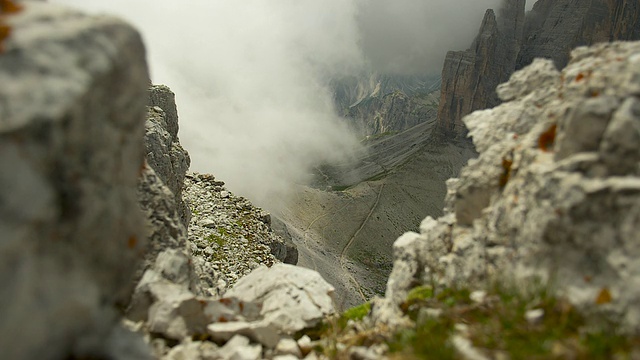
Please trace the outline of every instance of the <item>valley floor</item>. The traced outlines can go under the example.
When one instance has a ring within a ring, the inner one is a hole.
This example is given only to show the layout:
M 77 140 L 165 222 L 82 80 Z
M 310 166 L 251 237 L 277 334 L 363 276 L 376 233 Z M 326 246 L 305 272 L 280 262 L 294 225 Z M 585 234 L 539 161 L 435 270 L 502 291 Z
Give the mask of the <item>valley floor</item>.
M 445 143 L 435 140 L 431 134 L 433 122 L 427 122 L 400 134 L 379 139 L 368 145 L 369 151 L 361 157 L 356 165 L 324 169 L 326 183 L 315 188 L 299 186 L 295 199 L 289 207 L 279 215 L 299 250 L 299 265 L 319 271 L 337 290 L 336 299 L 338 308 L 347 308 L 363 302 L 377 295 L 383 295 L 387 279 L 392 267 L 392 246 L 394 241 L 406 231 L 414 231 L 425 216 L 441 216 L 446 191 L 445 180 L 456 177 L 460 168 L 476 154 L 468 143 Z

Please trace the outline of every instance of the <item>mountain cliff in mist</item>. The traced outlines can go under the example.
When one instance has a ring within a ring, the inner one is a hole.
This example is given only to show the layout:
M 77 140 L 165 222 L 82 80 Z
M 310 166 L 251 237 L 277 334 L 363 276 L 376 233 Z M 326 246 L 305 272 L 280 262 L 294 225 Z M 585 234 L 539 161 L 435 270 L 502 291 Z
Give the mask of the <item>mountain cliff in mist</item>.
M 348 109 L 347 117 L 352 119 L 358 129 L 366 135 L 387 134 L 402 131 L 411 128 L 436 116 L 437 112 L 439 92 L 435 92 L 424 95 L 418 95 L 410 96 L 399 90 L 382 96 L 369 97 Z
M 507 0 L 497 12 L 487 10 L 478 35 L 470 48 L 464 51 L 451 51 L 447 53 L 442 73 L 441 99 L 438 111 L 438 131 L 449 137 L 464 137 L 468 131 L 460 119 L 475 110 L 493 107 L 501 103 L 494 91 L 497 85 L 506 81 L 514 71 L 528 65 L 536 57 L 551 58 L 558 68 L 562 68 L 568 63 L 570 51 L 577 46 L 587 45 L 607 41 L 640 39 L 640 4 L 636 1 L 586 0 L 562 0 L 558 1 L 544 0 L 537 1 L 532 10 L 525 15 L 525 0 Z
M 366 136 L 401 132 L 426 121 L 434 119 L 436 115 L 439 97 L 438 89 L 439 81 L 438 77 L 431 75 L 385 75 L 366 72 L 362 74 L 335 79 L 330 83 L 334 93 L 334 103 L 341 115 L 348 119 L 348 123 L 360 136 Z
M 145 46 L 137 30 L 110 16 L 91 16 L 46 2 L 0 0 L 0 75 L 0 205 L 0 347 L 3 359 L 145 359 L 291 360 L 444 358 L 477 359 L 497 358 L 636 359 L 640 353 L 640 265 L 640 146 L 640 42 L 619 42 L 576 49 L 566 69 L 558 71 L 551 60 L 540 59 L 516 73 L 496 90 L 504 104 L 465 117 L 479 157 L 467 162 L 470 151 L 430 137 L 435 119 L 393 136 L 370 139 L 369 148 L 342 177 L 356 179 L 343 190 L 305 189 L 285 216 L 298 249 L 272 232 L 272 216 L 224 188 L 225 183 L 209 174 L 187 174 L 191 158 L 179 143 L 176 98 L 167 86 L 149 86 Z M 504 24 L 521 28 L 518 21 L 502 23 L 488 11 L 484 27 L 488 37 L 477 40 L 477 48 L 511 36 L 498 32 Z M 383 284 L 385 295 L 339 314 L 341 291 L 368 301 Z M 418 232 L 406 233 L 391 244 L 409 221 Z M 304 268 L 279 263 L 296 263 L 299 255 Z M 319 272 L 332 270 L 326 282 Z

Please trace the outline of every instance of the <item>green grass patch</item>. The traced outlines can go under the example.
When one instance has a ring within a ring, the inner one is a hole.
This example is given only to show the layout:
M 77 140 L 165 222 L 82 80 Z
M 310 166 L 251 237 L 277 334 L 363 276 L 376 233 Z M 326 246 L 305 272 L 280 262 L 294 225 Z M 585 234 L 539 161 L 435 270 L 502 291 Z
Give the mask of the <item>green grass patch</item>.
M 226 240 L 221 236 L 216 234 L 211 234 L 206 237 L 206 238 L 209 242 L 210 243 L 214 243 L 218 245 L 220 247 L 224 246 L 226 244 Z
M 505 356 L 510 359 L 630 359 L 640 354 L 640 338 L 621 334 L 616 330 L 620 327 L 610 323 L 585 317 L 565 299 L 554 296 L 546 287 L 536 284 L 526 291 L 521 288 L 497 285 L 488 290 L 484 301 L 477 303 L 470 299 L 471 290 L 463 288 L 451 288 L 435 293 L 428 286 L 412 289 L 401 309 L 415 323 L 413 327 L 399 331 L 388 342 L 391 352 L 403 358 L 428 359 L 446 359 L 459 358 L 449 342 L 457 324 L 464 324 L 468 330 L 465 336 L 469 338 L 477 349 L 481 349 L 490 358 Z M 532 310 L 540 311 L 544 314 L 537 320 L 528 320 L 526 314 Z M 440 314 L 436 315 L 426 315 L 427 309 Z
M 426 321 L 412 328 L 402 330 L 395 334 L 389 342 L 388 342 L 390 353 L 394 355 L 393 358 L 410 359 L 456 359 L 456 354 L 454 349 L 449 340 L 454 328 L 454 324 L 450 320 L 444 319 L 427 319 Z
M 363 319 L 370 312 L 371 308 L 371 304 L 368 302 L 362 304 L 349 309 L 344 312 L 340 317 L 338 321 L 338 325 L 340 329 L 344 329 L 346 326 L 349 320 L 359 321 Z
M 357 306 L 326 320 L 313 329 L 303 332 L 313 339 L 321 339 L 316 350 L 330 358 L 347 358 L 349 346 L 370 346 L 374 344 L 384 343 L 389 347 L 389 359 L 461 359 L 452 342 L 452 336 L 459 334 L 470 340 L 474 347 L 488 358 L 525 359 L 637 359 L 640 352 L 640 337 L 619 333 L 620 326 L 592 316 L 588 317 L 581 313 L 565 299 L 553 295 L 549 288 L 533 282 L 527 286 L 508 286 L 496 284 L 487 288 L 485 296 L 471 299 L 472 290 L 462 287 L 435 290 L 430 286 L 420 286 L 411 290 L 401 308 L 404 313 L 411 321 L 412 325 L 392 332 L 383 325 L 357 330 L 347 325 L 349 320 L 360 321 L 371 312 L 371 304 L 367 303 Z M 543 314 L 535 319 L 526 316 L 533 310 Z

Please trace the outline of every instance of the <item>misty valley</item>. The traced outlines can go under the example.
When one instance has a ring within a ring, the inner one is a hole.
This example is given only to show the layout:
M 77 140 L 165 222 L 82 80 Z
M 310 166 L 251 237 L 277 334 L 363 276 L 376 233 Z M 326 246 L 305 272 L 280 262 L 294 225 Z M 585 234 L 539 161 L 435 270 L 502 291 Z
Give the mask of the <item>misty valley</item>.
M 226 360 L 567 359 L 640 359 L 640 13 L 639 0 L 153 0 L 0 0 L 0 304 L 0 350 L 2 359 Z
M 459 170 L 468 160 L 476 155 L 472 145 L 467 140 L 451 141 L 443 138 L 436 129 L 437 106 L 439 99 L 439 77 L 369 75 L 333 81 L 336 107 L 343 105 L 344 121 L 361 141 L 362 147 L 354 157 L 342 163 L 327 164 L 316 167 L 310 185 L 298 185 L 288 205 L 275 215 L 283 224 L 275 230 L 282 236 L 291 238 L 299 250 L 299 265 L 318 271 L 337 288 L 337 300 L 340 307 L 347 308 L 384 294 L 386 282 L 393 265 L 392 246 L 398 235 L 408 231 L 418 231 L 417 226 L 426 215 L 434 217 L 441 215 L 446 191 L 445 180 L 458 175 Z

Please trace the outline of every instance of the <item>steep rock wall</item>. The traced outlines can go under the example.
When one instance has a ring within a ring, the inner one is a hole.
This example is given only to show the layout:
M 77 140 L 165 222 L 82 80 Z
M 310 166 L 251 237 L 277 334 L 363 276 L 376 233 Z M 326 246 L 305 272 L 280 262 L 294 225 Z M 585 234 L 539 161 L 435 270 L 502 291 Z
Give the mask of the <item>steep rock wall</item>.
M 485 14 L 479 33 L 470 49 L 463 51 L 451 51 L 446 55 L 442 76 L 441 96 L 438 112 L 438 131 L 452 137 L 465 136 L 467 131 L 459 119 L 474 110 L 494 106 L 499 103 L 495 90 L 497 85 L 507 80 L 515 67 L 524 24 L 524 16 L 525 0 L 510 0 L 500 9 L 498 18 L 493 10 L 488 10 Z
M 518 69 L 530 64 L 536 56 L 553 59 L 556 66 L 561 69 L 568 63 L 571 50 L 577 46 L 587 45 L 618 40 L 635 40 L 640 39 L 640 3 L 632 0 L 615 1 L 611 0 L 538 0 L 527 17 L 522 49 L 518 57 Z
M 126 302 L 132 288 L 131 281 L 145 247 L 142 215 L 137 204 L 136 183 L 143 161 L 144 150 L 142 142 L 148 78 L 144 47 L 138 32 L 115 18 L 87 16 L 64 8 L 41 2 L 24 2 L 25 10 L 6 19 L 12 30 L 0 58 L 0 174 L 0 348 L 7 359 L 57 359 L 90 354 L 106 358 L 123 357 L 104 348 L 126 348 L 110 341 L 109 337 L 115 325 L 115 307 Z
M 637 1 L 629 0 L 614 1 L 610 0 L 539 0 L 525 18 L 524 11 L 524 0 L 506 0 L 498 12 L 497 20 L 490 10 L 486 14 L 478 35 L 471 48 L 463 52 L 455 51 L 447 53 L 442 74 L 442 90 L 438 113 L 438 132 L 448 137 L 465 137 L 468 131 L 462 121 L 462 117 L 475 110 L 493 107 L 500 103 L 494 91 L 497 85 L 507 80 L 511 73 L 531 63 L 535 57 L 552 58 L 558 68 L 563 68 L 569 60 L 570 51 L 577 46 L 617 40 L 640 40 L 640 5 Z
M 145 145 L 147 162 L 173 194 L 179 215 L 184 226 L 189 225 L 189 212 L 188 208 L 182 199 L 182 190 L 186 173 L 190 164 L 189 154 L 182 147 L 178 138 L 178 114 L 175 99 L 175 94 L 165 85 L 154 85 L 149 88 L 149 102 L 150 110 L 146 124 Z

